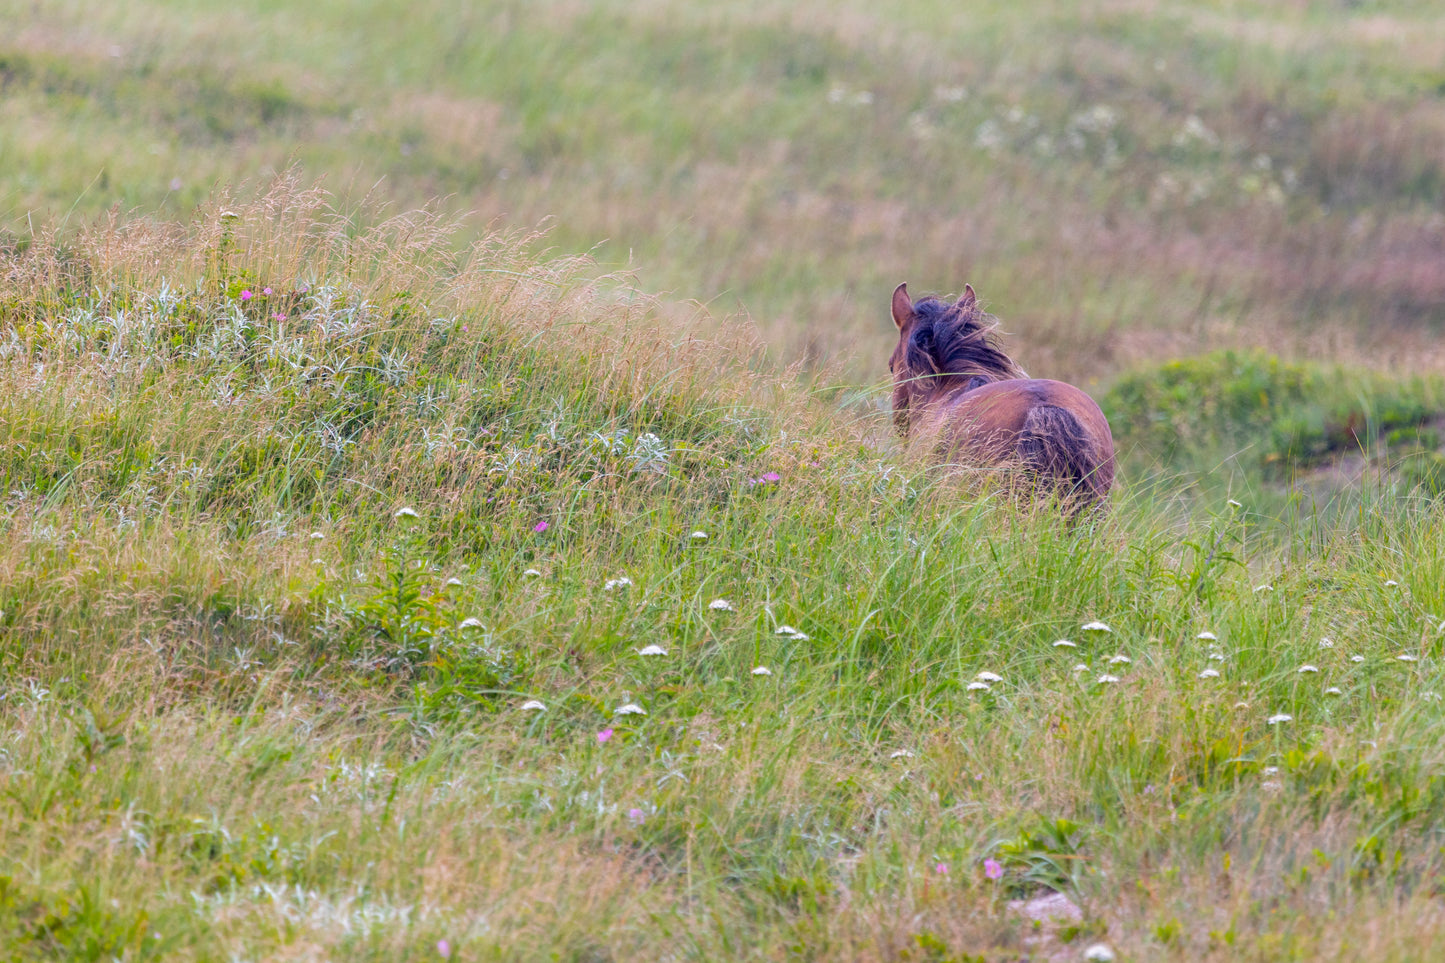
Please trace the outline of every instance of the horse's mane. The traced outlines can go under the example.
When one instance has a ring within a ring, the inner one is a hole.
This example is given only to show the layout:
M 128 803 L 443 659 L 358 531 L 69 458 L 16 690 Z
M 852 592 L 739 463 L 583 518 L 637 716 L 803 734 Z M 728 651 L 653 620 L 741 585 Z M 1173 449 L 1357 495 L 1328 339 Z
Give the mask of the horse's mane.
M 1002 350 L 994 333 L 998 320 L 985 312 L 971 299 L 965 303 L 952 303 L 933 297 L 919 299 L 913 306 L 914 322 L 907 344 L 905 362 L 912 376 L 940 387 L 950 386 L 954 379 L 967 382 L 976 377 L 992 381 L 1028 378 L 1027 373 Z

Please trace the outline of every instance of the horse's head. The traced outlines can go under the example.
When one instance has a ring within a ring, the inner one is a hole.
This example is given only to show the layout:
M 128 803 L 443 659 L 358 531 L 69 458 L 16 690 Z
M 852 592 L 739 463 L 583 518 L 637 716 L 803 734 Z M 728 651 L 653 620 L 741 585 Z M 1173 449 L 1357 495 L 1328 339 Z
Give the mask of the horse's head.
M 906 284 L 900 284 L 893 293 L 891 312 L 900 336 L 888 363 L 894 384 L 892 400 L 895 426 L 901 434 L 907 434 L 911 412 L 916 412 L 937 393 L 964 390 L 982 383 L 1028 376 L 998 347 L 991 333 L 997 322 L 979 308 L 974 290 L 969 284 L 956 302 L 951 303 L 935 298 L 923 298 L 915 304 L 908 295 Z

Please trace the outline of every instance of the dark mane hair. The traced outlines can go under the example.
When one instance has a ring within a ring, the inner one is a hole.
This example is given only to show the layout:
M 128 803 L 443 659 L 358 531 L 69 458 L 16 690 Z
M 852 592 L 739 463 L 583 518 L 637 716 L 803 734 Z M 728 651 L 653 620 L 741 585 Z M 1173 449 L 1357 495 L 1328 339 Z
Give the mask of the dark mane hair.
M 993 332 L 999 322 L 970 299 L 967 303 L 952 303 L 928 296 L 913 304 L 914 322 L 906 347 L 905 363 L 913 377 L 942 386 L 956 378 L 964 382 L 980 377 L 988 382 L 1029 377 L 1001 348 Z

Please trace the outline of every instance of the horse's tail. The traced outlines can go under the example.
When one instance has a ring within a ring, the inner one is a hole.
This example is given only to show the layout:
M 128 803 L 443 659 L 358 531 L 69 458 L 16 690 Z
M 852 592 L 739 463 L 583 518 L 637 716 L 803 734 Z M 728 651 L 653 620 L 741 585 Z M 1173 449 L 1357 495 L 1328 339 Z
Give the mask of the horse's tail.
M 1079 508 L 1102 501 L 1107 494 L 1109 481 L 1096 448 L 1078 418 L 1066 408 L 1044 404 L 1029 411 L 1019 436 L 1018 451 L 1026 468 L 1036 476 L 1041 484 L 1050 487 L 1067 500 L 1079 502 Z

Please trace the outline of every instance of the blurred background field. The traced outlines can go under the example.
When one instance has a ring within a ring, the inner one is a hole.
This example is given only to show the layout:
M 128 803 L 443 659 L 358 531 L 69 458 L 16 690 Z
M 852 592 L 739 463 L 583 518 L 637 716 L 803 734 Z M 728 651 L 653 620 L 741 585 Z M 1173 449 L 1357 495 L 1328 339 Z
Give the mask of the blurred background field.
M 593 252 L 604 269 L 629 268 L 641 288 L 725 313 L 746 309 L 778 361 L 841 366 L 859 381 L 879 378 L 889 333 L 884 296 L 901 279 L 917 291 L 954 291 L 970 280 L 1013 335 L 1018 356 L 1031 371 L 1102 387 L 1123 369 L 1222 347 L 1264 347 L 1287 356 L 1414 371 L 1441 369 L 1445 306 L 1445 17 L 1427 0 L 1247 2 L 759 2 L 325 2 L 312 3 L 7 0 L 0 7 L 0 228 L 22 236 L 34 221 L 87 220 L 111 208 L 185 219 L 218 183 L 256 182 L 294 163 L 352 201 L 368 193 L 403 209 L 434 201 L 468 216 L 473 236 L 493 222 L 526 229 L 546 222 L 554 250 Z

